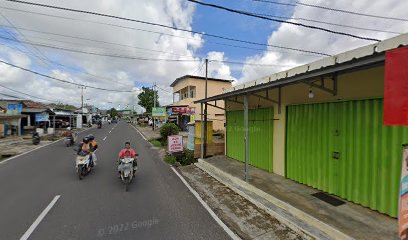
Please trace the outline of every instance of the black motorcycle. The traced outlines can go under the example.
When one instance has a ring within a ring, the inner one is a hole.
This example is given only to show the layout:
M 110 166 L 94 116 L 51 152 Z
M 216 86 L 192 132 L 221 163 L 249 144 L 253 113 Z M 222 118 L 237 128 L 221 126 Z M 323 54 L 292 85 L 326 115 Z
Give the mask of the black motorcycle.
M 34 145 L 38 145 L 40 142 L 40 136 L 38 132 L 34 132 L 32 136 L 32 142 Z

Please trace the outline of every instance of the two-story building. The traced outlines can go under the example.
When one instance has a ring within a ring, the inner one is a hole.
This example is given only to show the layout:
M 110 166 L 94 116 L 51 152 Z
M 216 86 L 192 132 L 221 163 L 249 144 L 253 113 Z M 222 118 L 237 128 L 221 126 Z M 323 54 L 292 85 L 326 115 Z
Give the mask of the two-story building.
M 205 90 L 206 78 L 198 76 L 186 75 L 177 79 L 169 86 L 173 87 L 173 103 L 169 106 L 172 115 L 178 115 L 179 119 L 177 123 L 181 126 L 192 119 L 199 120 L 201 111 L 201 104 L 194 104 L 194 101 L 205 98 Z M 232 85 L 232 80 L 208 78 L 207 95 L 209 97 L 223 93 L 224 90 L 230 88 Z M 207 114 L 208 121 L 213 121 L 213 130 L 221 130 L 224 128 L 225 114 L 222 109 L 211 107 L 207 107 Z M 224 101 L 220 101 L 216 104 L 223 108 L 224 106 Z

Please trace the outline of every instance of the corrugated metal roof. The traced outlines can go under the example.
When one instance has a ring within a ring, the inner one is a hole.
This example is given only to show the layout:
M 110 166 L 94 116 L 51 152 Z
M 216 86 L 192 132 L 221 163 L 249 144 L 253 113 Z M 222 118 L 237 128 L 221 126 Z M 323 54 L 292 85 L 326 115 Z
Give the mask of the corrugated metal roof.
M 252 81 L 247 82 L 228 89 L 224 90 L 224 93 L 232 92 L 237 90 L 246 88 L 251 87 L 255 85 L 266 83 L 265 80 L 268 79 L 268 82 L 274 81 L 288 77 L 291 77 L 311 71 L 321 69 L 338 64 L 348 62 L 357 59 L 369 56 L 402 46 L 408 46 L 408 33 L 388 39 L 384 40 L 381 42 L 365 46 L 348 51 L 332 56 L 321 59 L 311 63 L 299 66 L 280 72 Z

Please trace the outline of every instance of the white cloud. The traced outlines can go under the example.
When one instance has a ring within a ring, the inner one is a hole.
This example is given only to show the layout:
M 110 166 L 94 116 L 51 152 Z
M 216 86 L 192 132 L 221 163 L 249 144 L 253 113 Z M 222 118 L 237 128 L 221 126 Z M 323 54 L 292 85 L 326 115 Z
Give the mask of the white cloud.
M 350 37 L 332 34 L 307 28 L 299 27 L 287 24 L 281 24 L 277 30 L 271 33 L 268 39 L 268 43 L 272 45 L 279 45 L 331 54 L 335 54 L 373 43 L 369 41 L 355 39 Z M 389 31 L 408 32 L 408 22 L 396 21 L 357 16 L 298 5 L 295 9 L 292 17 L 299 18 L 313 19 L 323 21 L 367 28 L 381 29 Z M 318 0 L 313 2 L 307 1 L 303 2 L 312 4 L 370 14 L 406 18 L 406 9 L 408 9 L 408 1 L 392 0 L 381 0 L 375 1 L 365 0 L 355 1 L 351 0 L 335 1 L 330 1 Z M 301 65 L 321 58 L 324 56 L 312 56 L 288 51 L 280 52 L 275 48 L 276 52 L 269 51 L 248 58 L 247 63 L 287 65 Z M 239 81 L 244 82 L 266 76 L 290 68 L 285 66 L 280 66 L 268 68 L 260 67 L 255 67 L 247 65 L 243 67 L 242 76 Z M 384 39 L 396 36 L 395 34 L 375 32 L 371 31 L 351 29 L 342 27 L 330 26 L 326 24 L 302 22 L 311 25 L 315 25 L 335 30 L 373 38 Z
M 203 41 L 200 35 L 193 34 L 141 24 L 94 16 L 67 12 L 4 2 L 1 6 L 73 18 L 96 21 L 128 27 L 177 35 L 178 38 L 165 35 L 127 29 L 86 22 L 41 16 L 2 9 L 2 13 L 16 26 L 36 30 L 95 39 L 102 41 L 134 46 L 135 48 L 104 44 L 100 43 L 23 31 L 24 36 L 31 41 L 39 42 L 71 48 L 77 48 L 89 51 L 127 55 L 158 59 L 195 59 L 197 62 L 170 62 L 142 61 L 104 57 L 59 51 L 47 48 L 38 47 L 48 58 L 76 69 L 76 71 L 59 66 L 54 66 L 50 68 L 38 63 L 36 59 L 9 48 L 0 48 L 0 57 L 21 66 L 33 69 L 37 69 L 58 78 L 88 85 L 112 89 L 129 90 L 138 90 L 135 84 L 151 86 L 154 82 L 166 89 L 175 78 L 191 73 L 191 69 L 196 69 L 200 64 L 195 56 L 195 51 L 202 46 Z M 182 28 L 191 29 L 192 19 L 195 6 L 180 0 L 164 0 L 126 1 L 106 0 L 83 1 L 77 0 L 57 3 L 50 0 L 41 1 L 41 3 L 105 13 L 130 18 L 138 19 Z M 13 82 L 12 86 L 16 89 L 34 95 L 76 104 L 80 104 L 80 88 L 25 73 L 13 68 L 1 65 L 0 83 L 6 83 Z M 135 94 L 123 93 L 111 93 L 97 90 L 85 89 L 85 96 L 98 106 L 107 106 L 120 104 L 122 105 L 138 103 Z M 163 104 L 171 103 L 171 98 L 163 91 Z M 36 85 L 40 80 L 42 85 L 31 88 L 27 86 Z M 45 37 L 52 39 L 47 41 L 35 37 Z M 84 71 L 99 77 L 94 77 L 84 73 Z M 6 24 L 5 20 L 0 18 L 1 24 Z M 72 43 L 61 43 L 55 41 L 63 41 Z M 30 48 L 32 52 L 36 53 L 36 49 Z M 142 50 L 136 48 L 145 48 L 151 50 Z

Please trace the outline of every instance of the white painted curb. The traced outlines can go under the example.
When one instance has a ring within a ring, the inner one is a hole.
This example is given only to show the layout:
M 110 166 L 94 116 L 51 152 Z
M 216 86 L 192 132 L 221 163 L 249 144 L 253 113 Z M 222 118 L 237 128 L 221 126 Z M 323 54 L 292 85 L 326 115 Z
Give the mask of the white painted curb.
M 171 168 L 184 184 L 197 199 L 205 209 L 209 212 L 212 217 L 223 229 L 233 240 L 240 240 L 242 239 L 238 236 L 221 221 L 218 217 L 207 204 L 199 195 L 178 172 L 172 166 Z
M 345 239 L 350 240 L 355 239 L 349 236 L 329 225 L 300 210 L 289 204 L 280 200 L 265 192 L 251 185 L 244 181 L 229 174 L 206 162 L 200 159 L 195 165 L 204 171 L 248 200 L 257 206 L 265 210 L 273 216 L 287 225 L 293 230 L 304 235 L 304 233 L 316 239 L 320 239 L 322 237 L 317 236 L 306 229 L 304 229 L 277 213 L 273 211 L 266 206 L 240 190 L 225 181 L 225 178 L 251 192 L 265 199 L 273 204 L 289 213 L 325 234 L 332 239 Z

